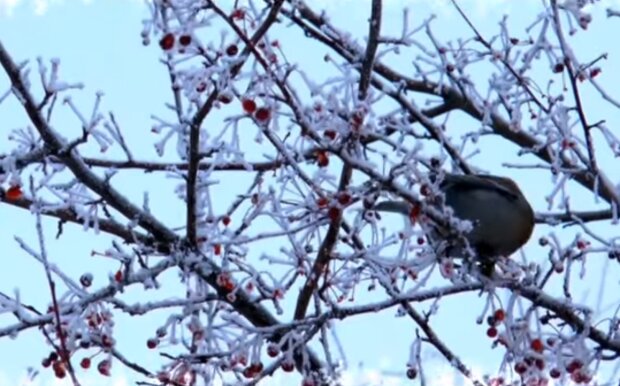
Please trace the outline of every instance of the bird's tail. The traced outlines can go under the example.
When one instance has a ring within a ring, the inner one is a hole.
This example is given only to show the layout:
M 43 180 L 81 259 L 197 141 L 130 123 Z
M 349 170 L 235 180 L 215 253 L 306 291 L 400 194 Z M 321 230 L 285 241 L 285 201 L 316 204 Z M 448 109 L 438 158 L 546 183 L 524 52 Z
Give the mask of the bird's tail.
M 410 213 L 411 209 L 411 205 L 406 202 L 402 201 L 383 201 L 374 206 L 373 209 L 377 211 L 389 212 L 398 213 L 406 215 Z

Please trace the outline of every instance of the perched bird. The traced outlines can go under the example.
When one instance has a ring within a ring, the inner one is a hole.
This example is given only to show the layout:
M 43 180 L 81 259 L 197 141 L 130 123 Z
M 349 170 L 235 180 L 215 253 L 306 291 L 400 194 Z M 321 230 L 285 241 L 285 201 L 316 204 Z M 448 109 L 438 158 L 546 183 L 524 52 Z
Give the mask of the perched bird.
M 438 186 L 445 196 L 445 205 L 450 206 L 458 219 L 471 221 L 473 229 L 464 235 L 481 260 L 492 263 L 500 256 L 509 256 L 526 243 L 532 234 L 534 223 L 534 213 L 530 205 L 515 182 L 509 178 L 490 175 L 466 175 L 446 174 Z M 397 201 L 386 201 L 376 204 L 374 210 L 401 213 L 408 216 L 411 211 L 411 206 L 407 202 Z M 438 234 L 440 238 L 448 236 L 446 230 L 435 226 L 434 233 Z M 458 245 L 449 252 L 453 256 L 455 250 L 459 253 Z

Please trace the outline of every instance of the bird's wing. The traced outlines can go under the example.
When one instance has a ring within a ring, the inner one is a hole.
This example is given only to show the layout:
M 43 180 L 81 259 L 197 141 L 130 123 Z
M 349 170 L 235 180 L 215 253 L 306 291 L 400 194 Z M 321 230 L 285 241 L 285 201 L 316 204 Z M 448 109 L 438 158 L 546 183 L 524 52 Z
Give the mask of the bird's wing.
M 462 175 L 446 174 L 440 185 L 440 188 L 445 191 L 454 187 L 457 187 L 462 190 L 494 190 L 506 197 L 514 200 L 518 199 L 518 195 L 515 192 L 515 185 L 513 181 L 507 178 L 494 176 L 476 175 L 477 176 L 467 175 Z

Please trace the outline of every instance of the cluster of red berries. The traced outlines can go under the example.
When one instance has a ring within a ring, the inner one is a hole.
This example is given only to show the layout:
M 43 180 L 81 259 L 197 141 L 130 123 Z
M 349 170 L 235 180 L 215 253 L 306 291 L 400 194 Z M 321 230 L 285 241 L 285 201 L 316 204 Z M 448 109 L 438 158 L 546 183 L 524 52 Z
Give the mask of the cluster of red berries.
M 54 351 L 49 354 L 48 357 L 44 358 L 41 363 L 44 368 L 48 368 L 51 367 L 54 372 L 55 376 L 60 379 L 66 378 L 67 370 L 67 362 L 61 358 L 59 354 Z M 110 375 L 111 365 L 111 361 L 108 359 L 103 359 L 97 364 L 97 369 L 101 375 L 108 376 Z M 90 357 L 84 357 L 80 362 L 80 367 L 85 370 L 90 369 L 92 362 Z
M 578 359 L 572 359 L 565 367 L 566 373 L 570 374 L 570 379 L 577 384 L 587 384 L 592 380 L 592 376 L 585 366 L 582 361 Z M 542 358 L 536 357 L 527 357 L 516 363 L 514 368 L 516 373 L 523 375 L 527 373 L 528 369 L 532 368 L 539 371 L 543 371 L 545 368 L 545 362 Z M 542 339 L 536 338 L 530 341 L 530 348 L 538 354 L 542 354 L 547 347 L 552 347 L 556 344 L 556 340 L 552 338 L 548 338 L 545 343 Z M 549 377 L 553 379 L 558 379 L 562 376 L 563 372 L 560 367 L 554 367 L 549 370 Z
M 267 106 L 258 107 L 256 103 L 253 99 L 245 98 L 241 102 L 243 111 L 249 115 L 253 115 L 258 122 L 263 123 L 267 122 L 271 117 L 271 111 Z
M 53 351 L 47 357 L 43 359 L 41 364 L 45 368 L 51 367 L 53 370 L 56 377 L 60 379 L 64 378 L 66 375 L 66 365 L 65 361 L 61 359 L 57 352 Z
M 341 213 L 343 208 L 350 204 L 352 201 L 352 195 L 348 192 L 340 192 L 332 199 L 324 196 L 317 199 L 316 205 L 317 203 L 318 208 L 323 209 L 327 207 L 331 204 L 328 209 L 327 213 L 328 217 L 332 220 L 338 219 Z
M 167 33 L 160 39 L 159 44 L 163 50 L 168 51 L 175 47 L 177 40 L 176 36 L 172 33 Z M 192 41 L 192 36 L 184 34 L 179 36 L 178 41 L 179 45 L 183 47 L 189 46 Z
M 505 311 L 502 309 L 497 309 L 493 314 L 487 318 L 487 322 L 489 326 L 486 333 L 488 337 L 492 338 L 496 338 L 498 334 L 497 325 L 501 323 L 505 320 Z

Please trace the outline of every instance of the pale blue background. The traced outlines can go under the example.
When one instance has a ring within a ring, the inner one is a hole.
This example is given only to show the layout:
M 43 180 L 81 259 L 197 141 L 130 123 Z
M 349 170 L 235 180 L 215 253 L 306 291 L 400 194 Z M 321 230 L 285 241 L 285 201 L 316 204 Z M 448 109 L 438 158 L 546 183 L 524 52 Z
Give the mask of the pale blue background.
M 17 62 L 27 59 L 32 61 L 33 84 L 37 85 L 35 57 L 61 58 L 61 79 L 71 82 L 84 82 L 85 89 L 73 93 L 73 101 L 87 114 L 91 112 L 95 91 L 106 92 L 102 112 L 114 111 L 130 145 L 135 148 L 139 159 L 156 159 L 152 145 L 157 139 L 150 134 L 151 114 L 161 113 L 163 104 L 171 99 L 166 69 L 158 61 L 160 51 L 156 43 L 146 48 L 140 43 L 141 21 L 146 15 L 146 7 L 139 1 L 101 0 L 85 3 L 79 1 L 19 2 L 14 8 L 5 0 L 0 0 L 0 38 Z M 404 380 L 388 377 L 390 373 L 401 374 L 408 359 L 408 346 L 414 335 L 411 321 L 393 318 L 391 312 L 386 312 L 380 320 L 363 317 L 349 320 L 338 326 L 338 334 L 348 356 L 351 382 L 377 384 L 380 370 L 386 384 L 397 384 Z M 49 295 L 43 269 L 16 246 L 13 236 L 18 235 L 35 245 L 34 218 L 21 210 L 0 204 L 0 290 L 9 294 L 19 287 L 23 302 L 41 307 L 48 302 Z M 475 326 L 475 318 L 482 309 L 484 300 L 473 295 L 460 295 L 444 301 L 434 326 L 467 364 L 486 371 L 495 371 L 501 357 L 499 350 L 490 350 L 484 327 Z M 105 274 L 115 271 L 114 264 L 89 255 L 92 250 L 103 251 L 108 245 L 108 238 L 84 236 L 77 227 L 68 226 L 61 242 L 54 242 L 55 223 L 50 222 L 46 235 L 50 246 L 50 258 L 76 279 L 86 270 L 96 273 L 95 285 L 105 283 Z M 400 9 L 405 2 L 410 5 L 412 24 L 417 24 L 431 12 L 438 13 L 433 32 L 441 38 L 472 35 L 463 22 L 451 9 L 446 1 L 395 1 L 386 1 L 384 26 L 395 35 L 400 31 Z M 574 49 L 584 61 L 608 49 L 610 56 L 600 80 L 607 85 L 619 85 L 620 80 L 614 68 L 620 68 L 616 37 L 619 31 L 618 19 L 605 20 L 604 8 L 599 6 L 594 14 L 595 20 L 588 35 L 581 34 L 574 42 Z M 18 384 L 29 366 L 38 366 L 47 349 L 39 333 L 33 330 L 19 336 L 16 340 L 0 339 L 0 386 Z M 463 6 L 485 37 L 495 32 L 502 14 L 508 13 L 515 32 L 523 36 L 522 28 L 540 8 L 537 1 L 464 1 Z M 140 204 L 144 188 L 151 192 L 151 206 L 156 214 L 173 226 L 183 224 L 181 205 L 172 198 L 172 187 L 162 190 L 162 178 L 129 176 L 122 180 L 133 184 L 124 187 L 134 202 Z M 119 346 L 129 357 L 154 370 L 157 355 L 146 356 L 145 342 L 162 320 L 159 314 L 141 321 L 129 320 L 130 331 L 123 327 L 123 316 L 117 320 Z M 490 170 L 515 176 L 538 211 L 547 210 L 540 184 L 549 182 L 546 175 L 501 169 L 499 159 L 515 152 L 514 146 L 495 146 L 494 162 L 476 163 Z M 361 0 L 335 0 L 326 2 L 329 13 L 342 29 L 365 34 L 369 3 Z M 0 151 L 10 146 L 4 142 L 9 130 L 25 123 L 24 115 L 14 97 L 0 105 Z M 305 47 L 297 51 L 290 50 L 296 43 L 280 36 L 288 58 L 293 61 L 320 60 L 328 50 Z M 618 123 L 618 114 L 602 103 L 586 105 L 590 120 L 607 119 L 610 128 Z M 76 133 L 77 121 L 65 106 L 58 105 L 56 128 L 68 136 Z M 436 354 L 429 358 L 431 364 L 426 370 L 443 374 L 433 385 L 451 384 L 451 373 Z M 109 384 L 131 383 L 134 375 L 116 363 Z M 611 276 L 602 310 L 617 303 L 618 278 Z M 599 280 L 606 258 L 598 255 L 588 272 L 594 283 Z M 530 258 L 544 259 L 545 255 L 534 236 L 527 249 Z M 597 299 L 598 284 L 583 292 L 583 300 Z M 52 383 L 50 370 L 36 378 L 36 382 Z M 12 316 L 0 315 L 0 326 L 14 323 Z M 5 75 L 0 75 L 0 94 L 6 90 L 7 82 Z M 562 237 L 572 238 L 573 230 L 561 232 Z M 583 206 L 595 207 L 588 195 Z M 138 291 L 128 295 L 128 300 L 143 295 Z M 101 382 L 109 380 L 95 376 L 88 381 Z M 121 153 L 111 152 L 105 156 L 119 158 Z M 582 190 L 576 188 L 573 193 L 578 200 Z M 549 230 L 539 227 L 537 235 Z M 358 363 L 364 364 L 362 370 L 356 371 Z M 410 58 L 402 58 L 405 67 Z M 515 163 L 523 160 L 510 157 Z M 170 291 L 179 289 L 171 284 Z

